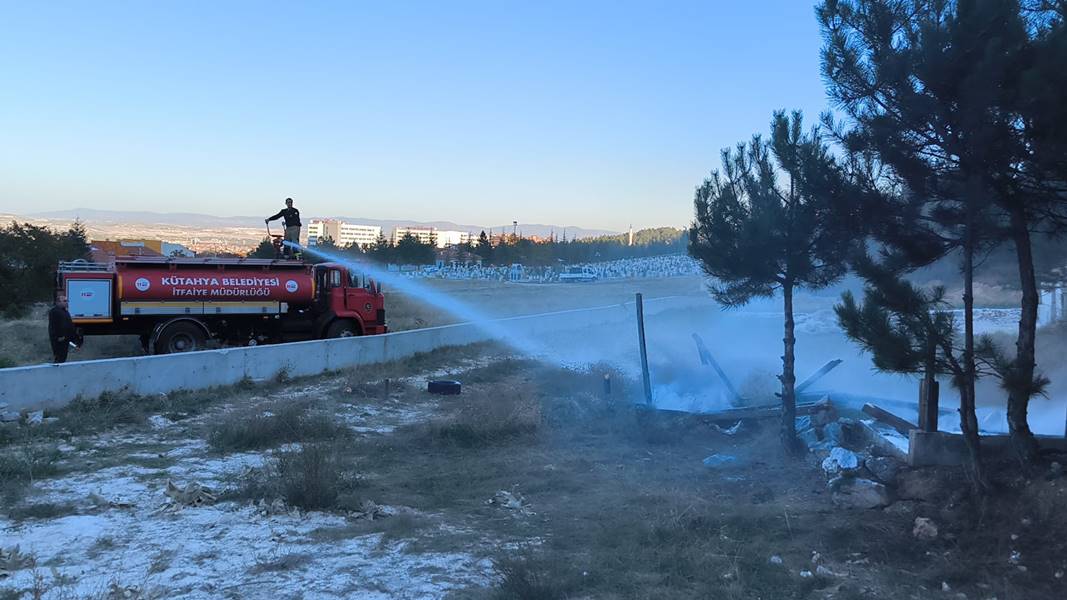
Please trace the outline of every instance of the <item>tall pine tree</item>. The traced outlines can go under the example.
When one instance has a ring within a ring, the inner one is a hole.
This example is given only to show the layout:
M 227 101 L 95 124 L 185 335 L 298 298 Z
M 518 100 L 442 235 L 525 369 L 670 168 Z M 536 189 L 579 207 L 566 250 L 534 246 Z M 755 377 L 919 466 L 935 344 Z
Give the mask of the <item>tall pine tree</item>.
M 1014 445 L 1024 459 L 1033 460 L 1037 446 L 1025 420 L 1029 398 L 1040 391 L 1044 379 L 1035 372 L 1034 352 L 1038 298 L 1029 230 L 1043 222 L 1050 223 L 1064 195 L 1048 192 L 1047 160 L 1053 153 L 1038 150 L 1057 147 L 1057 141 L 1038 136 L 1027 119 L 1056 121 L 1055 97 L 1029 107 L 1024 80 L 1035 72 L 1051 71 L 1050 50 L 1041 44 L 1050 28 L 1062 20 L 1062 11 L 1024 11 L 1018 0 L 825 0 L 817 11 L 824 32 L 823 72 L 831 95 L 876 155 L 904 181 L 912 193 L 928 197 L 936 205 L 950 198 L 957 206 L 957 223 L 961 231 L 962 269 L 965 281 L 964 364 L 966 371 L 962 400 L 973 401 L 976 371 L 972 313 L 974 252 L 980 244 L 1001 238 L 1015 245 L 1022 298 L 1016 356 L 999 373 L 1008 392 L 1009 421 Z M 999 230 L 985 225 L 990 219 L 998 221 Z
M 757 135 L 748 143 L 722 153 L 722 171 L 716 171 L 697 188 L 694 201 L 696 217 L 690 229 L 689 252 L 716 281 L 711 290 L 715 298 L 726 307 L 742 306 L 755 297 L 770 297 L 780 292 L 783 300 L 784 328 L 781 385 L 782 407 L 781 438 L 788 449 L 795 449 L 795 345 L 793 295 L 800 288 L 815 289 L 829 285 L 844 275 L 852 225 L 844 176 L 829 154 L 817 130 L 804 133 L 800 112 L 788 116 L 783 112 L 774 113 L 769 142 Z

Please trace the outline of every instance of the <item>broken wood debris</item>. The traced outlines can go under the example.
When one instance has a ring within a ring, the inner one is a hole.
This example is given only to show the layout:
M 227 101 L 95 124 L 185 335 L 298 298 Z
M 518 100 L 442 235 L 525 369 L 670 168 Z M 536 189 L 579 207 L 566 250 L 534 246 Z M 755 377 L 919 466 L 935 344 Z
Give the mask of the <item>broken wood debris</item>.
M 739 394 L 728 377 L 718 363 L 711 354 L 701 337 L 697 333 L 693 333 L 692 336 L 697 347 L 699 357 L 703 365 L 711 366 L 716 372 L 718 376 L 729 392 L 731 396 L 731 405 L 740 406 L 746 403 L 745 399 Z
M 904 435 L 908 435 L 911 430 L 920 428 L 918 426 L 898 416 L 875 405 L 866 402 L 862 408 L 864 413 L 889 426 Z

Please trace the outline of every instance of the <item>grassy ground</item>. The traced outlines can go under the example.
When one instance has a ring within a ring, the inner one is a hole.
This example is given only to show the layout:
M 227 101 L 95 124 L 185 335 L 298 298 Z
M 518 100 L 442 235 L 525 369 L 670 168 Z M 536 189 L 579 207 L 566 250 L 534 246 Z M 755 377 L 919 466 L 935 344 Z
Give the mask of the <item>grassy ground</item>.
M 261 451 L 265 463 L 232 480 L 222 496 L 224 502 L 283 501 L 287 506 L 347 515 L 378 505 L 404 508 L 391 516 L 322 527 L 314 535 L 327 542 L 380 534 L 383 544 L 401 544 L 409 555 L 462 549 L 491 559 L 495 581 L 453 591 L 449 597 L 478 599 L 655 598 L 791 599 L 942 598 L 964 593 L 968 598 L 1035 599 L 1063 597 L 1067 587 L 1054 573 L 1063 569 L 1067 521 L 1061 511 L 1065 480 L 1025 482 L 1016 473 L 1003 472 L 999 493 L 980 503 L 957 496 L 943 504 L 908 504 L 884 511 L 850 511 L 833 508 L 822 473 L 808 459 L 781 454 L 773 426 L 746 422 L 738 435 L 725 435 L 697 418 L 649 413 L 633 406 L 634 384 L 615 376 L 612 396 L 603 395 L 604 367 L 578 372 L 521 360 L 498 360 L 499 347 L 482 346 L 319 378 L 315 393 L 292 396 L 314 379 L 159 398 L 111 397 L 58 412 L 59 421 L 0 441 L 0 469 L 21 485 L 120 464 L 136 453 L 139 465 L 166 472 L 167 463 L 151 458 L 151 439 L 143 439 L 136 448 L 114 447 L 87 464 L 56 454 L 58 445 L 73 447 L 110 430 L 145 432 L 150 415 L 163 414 L 177 423 L 171 437 L 200 436 L 212 457 Z M 252 573 L 310 577 L 313 558 L 301 550 L 290 550 L 255 563 Z M 385 408 L 417 407 L 429 410 L 418 418 L 383 428 L 353 428 L 340 415 L 373 415 Z M 435 397 L 407 377 L 445 372 L 463 362 L 478 365 L 452 374 L 465 384 L 461 396 Z M 5 503 L 7 517 L 24 520 L 56 518 L 79 510 L 67 504 L 23 501 Z M 911 533 L 915 516 L 934 518 L 942 532 L 936 541 L 917 541 Z M 709 470 L 701 459 L 715 453 L 738 457 L 734 467 Z M 1026 572 L 1012 562 L 1011 551 L 1021 550 Z M 821 565 L 829 572 L 803 578 Z

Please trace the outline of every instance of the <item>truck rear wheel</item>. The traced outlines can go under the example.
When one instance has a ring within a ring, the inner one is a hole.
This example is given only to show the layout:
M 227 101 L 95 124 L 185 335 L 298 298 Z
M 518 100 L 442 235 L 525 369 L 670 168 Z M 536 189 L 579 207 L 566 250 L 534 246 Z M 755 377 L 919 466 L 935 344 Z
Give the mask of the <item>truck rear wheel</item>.
M 155 341 L 155 354 L 164 354 L 197 351 L 204 349 L 207 340 L 203 329 L 193 323 L 186 321 L 181 321 L 166 326 Z
M 345 319 L 340 319 L 331 323 L 327 329 L 326 333 L 326 337 L 331 339 L 335 338 L 352 337 L 360 335 L 359 326 L 355 322 Z

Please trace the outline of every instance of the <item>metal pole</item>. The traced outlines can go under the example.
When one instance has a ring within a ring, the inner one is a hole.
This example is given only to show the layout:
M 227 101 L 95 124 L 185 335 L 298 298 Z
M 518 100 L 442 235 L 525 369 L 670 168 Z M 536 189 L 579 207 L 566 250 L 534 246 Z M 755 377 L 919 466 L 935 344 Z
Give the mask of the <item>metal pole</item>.
M 643 380 L 643 386 L 646 404 L 652 405 L 652 395 L 650 377 L 647 357 L 646 340 L 644 324 L 643 303 L 643 298 L 641 293 L 636 293 L 636 300 L 637 324 L 638 329 L 641 364 Z

